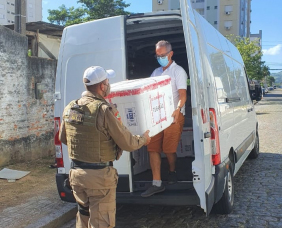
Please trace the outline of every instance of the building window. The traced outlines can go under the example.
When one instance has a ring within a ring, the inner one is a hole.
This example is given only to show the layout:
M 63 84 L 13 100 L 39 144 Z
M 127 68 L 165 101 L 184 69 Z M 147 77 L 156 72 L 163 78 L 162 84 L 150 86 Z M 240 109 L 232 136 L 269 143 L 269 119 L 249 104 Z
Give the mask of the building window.
M 11 23 L 14 23 L 14 21 L 11 21 Z
M 0 19 L 5 19 L 5 15 L 1 14 L 0 15 Z
M 10 12 L 11 11 L 7 11 L 8 15 Z
M 13 15 L 16 13 L 12 12 L 10 13 Z
M 214 6 L 214 9 L 217 9 L 218 7 L 219 6 Z
M 217 21 L 214 21 L 214 24 L 217 24 Z
M 207 6 L 207 10 L 210 10 L 210 6 Z
M 12 21 L 8 20 L 8 24 L 9 23 Z
M 10 4 L 13 6 L 16 4 L 12 3 Z
M 10 4 L 7 0 L 7 5 L 9 5 Z
M 2 4 L 0 4 L 0 9 L 5 9 L 5 6 Z
M 224 22 L 224 26 L 226 30 L 230 30 L 232 26 L 233 22 L 230 20 L 231 21 L 226 21 Z
M 225 5 L 225 12 L 227 15 L 231 15 L 230 14 L 233 10 L 233 6 L 231 5 Z

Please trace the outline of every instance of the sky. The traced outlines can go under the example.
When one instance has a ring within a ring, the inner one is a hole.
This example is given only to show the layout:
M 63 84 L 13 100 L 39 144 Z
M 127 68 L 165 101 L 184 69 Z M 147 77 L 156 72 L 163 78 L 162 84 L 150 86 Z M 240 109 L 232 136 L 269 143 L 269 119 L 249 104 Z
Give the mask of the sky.
M 282 7 L 282 0 L 272 0 L 268 1 L 264 0 L 252 0 L 251 3 L 252 12 L 251 15 L 251 34 L 258 34 L 260 29 L 262 32 L 262 45 L 263 55 L 262 60 L 266 62 L 264 63 L 272 69 L 281 69 L 281 70 L 271 70 L 272 73 L 276 73 L 282 71 Z M 64 3 L 66 7 L 77 6 L 77 0 L 42 0 L 43 14 L 43 21 L 49 22 L 47 18 L 48 16 L 48 9 L 56 9 Z M 124 2 L 132 4 L 126 10 L 134 13 L 151 12 L 152 10 L 152 0 L 125 0 Z

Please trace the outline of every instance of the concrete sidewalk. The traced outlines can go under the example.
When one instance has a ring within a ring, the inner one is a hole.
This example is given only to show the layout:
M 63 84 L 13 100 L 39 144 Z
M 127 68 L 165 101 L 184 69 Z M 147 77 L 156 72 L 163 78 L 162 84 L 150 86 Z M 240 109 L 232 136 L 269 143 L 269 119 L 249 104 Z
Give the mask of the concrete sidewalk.
M 77 211 L 77 207 L 75 203 L 67 203 L 62 201 L 59 197 L 57 192 L 53 192 L 55 193 L 48 196 L 35 196 L 27 200 L 25 203 L 12 207 L 5 208 L 0 214 L 0 228 L 24 228 L 60 228 L 64 224 L 74 218 Z

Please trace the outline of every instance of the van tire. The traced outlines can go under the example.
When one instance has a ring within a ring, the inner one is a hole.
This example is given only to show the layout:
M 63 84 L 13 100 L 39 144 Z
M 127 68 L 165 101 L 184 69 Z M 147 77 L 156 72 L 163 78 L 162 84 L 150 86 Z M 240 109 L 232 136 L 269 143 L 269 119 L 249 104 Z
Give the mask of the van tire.
M 233 208 L 234 198 L 234 182 L 233 171 L 230 169 L 228 169 L 227 173 L 226 178 L 223 195 L 222 196 L 220 200 L 215 204 L 213 208 L 213 212 L 217 214 L 230 214 Z
M 256 136 L 254 148 L 253 148 L 248 157 L 248 158 L 252 159 L 256 159 L 259 155 L 259 137 L 258 132 L 256 132 Z

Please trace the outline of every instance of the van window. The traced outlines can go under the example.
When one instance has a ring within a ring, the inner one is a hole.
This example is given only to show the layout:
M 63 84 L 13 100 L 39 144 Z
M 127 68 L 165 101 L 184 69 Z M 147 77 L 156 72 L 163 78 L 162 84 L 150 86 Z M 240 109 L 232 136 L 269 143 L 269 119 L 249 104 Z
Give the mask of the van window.
M 215 82 L 217 90 L 217 94 L 219 102 L 224 102 L 224 99 L 227 98 L 227 95 L 230 94 L 230 90 L 229 81 L 226 73 L 226 69 L 224 57 L 222 53 L 216 49 L 209 45 L 208 48 L 208 52 L 212 69 L 214 77 L 215 77 Z
M 246 104 L 246 103 L 249 99 L 248 98 L 248 93 L 246 85 L 247 85 L 246 79 L 243 68 L 242 67 L 238 62 L 234 61 L 233 60 L 234 70 L 234 75 L 236 79 L 236 81 L 237 93 L 243 103 Z

